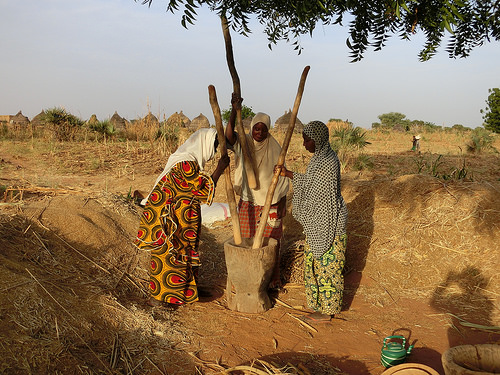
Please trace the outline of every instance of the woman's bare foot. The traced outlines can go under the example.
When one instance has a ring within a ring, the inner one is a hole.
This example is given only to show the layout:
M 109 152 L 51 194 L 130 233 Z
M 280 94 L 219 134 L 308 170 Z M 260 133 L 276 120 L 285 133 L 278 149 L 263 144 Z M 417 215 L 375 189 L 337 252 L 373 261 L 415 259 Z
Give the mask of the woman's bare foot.
M 172 304 L 161 301 L 154 298 L 155 297 L 151 297 L 146 301 L 147 305 L 148 305 L 152 307 L 160 307 L 172 310 L 176 310 L 180 305 Z
M 332 320 L 332 315 L 323 314 L 319 312 L 316 312 L 309 314 L 302 317 L 303 320 L 307 322 L 322 323 L 328 322 Z
M 163 305 L 163 302 L 156 299 L 152 297 L 150 297 L 147 301 L 146 303 L 150 306 L 153 307 L 159 307 Z

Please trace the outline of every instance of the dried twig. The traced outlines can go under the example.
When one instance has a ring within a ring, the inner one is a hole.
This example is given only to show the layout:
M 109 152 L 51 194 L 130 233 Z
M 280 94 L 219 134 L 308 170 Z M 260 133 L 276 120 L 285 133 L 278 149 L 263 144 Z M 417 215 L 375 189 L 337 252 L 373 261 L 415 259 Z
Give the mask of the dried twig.
M 150 359 L 147 355 L 145 358 L 163 375 L 167 375 Z
M 91 263 L 95 266 L 103 271 L 108 274 L 111 275 L 111 272 L 98 264 L 94 261 L 75 248 L 54 232 L 52 232 L 56 237 L 71 249 L 77 253 L 85 259 Z
M 192 356 L 194 358 L 200 363 L 205 366 L 210 367 L 222 372 L 226 370 L 225 368 L 218 363 L 211 362 L 200 359 L 197 355 L 192 352 L 188 352 L 188 354 Z
M 115 333 L 115 336 L 113 340 L 113 345 L 110 358 L 110 366 L 113 370 L 115 368 L 118 360 L 119 354 L 119 338 L 117 333 Z
M 284 302 L 277 298 L 276 297 L 275 302 L 278 304 L 285 307 L 293 310 L 299 312 L 308 312 L 304 310 L 296 308 Z
M 255 368 L 251 366 L 250 366 L 238 365 L 240 366 L 235 366 L 224 371 L 225 374 L 229 374 L 233 372 L 243 371 L 246 375 L 247 374 L 268 375 L 272 373 Z
M 307 328 L 316 333 L 318 332 L 317 329 L 300 319 L 300 318 L 293 315 L 289 313 L 286 314 L 288 315 L 299 322 L 302 325 Z

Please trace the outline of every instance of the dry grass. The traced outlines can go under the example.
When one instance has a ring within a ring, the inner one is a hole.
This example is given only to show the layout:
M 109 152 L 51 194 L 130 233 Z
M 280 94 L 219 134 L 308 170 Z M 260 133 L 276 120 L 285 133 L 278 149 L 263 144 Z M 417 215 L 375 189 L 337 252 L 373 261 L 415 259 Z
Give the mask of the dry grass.
M 123 193 L 123 186 L 136 186 L 142 177 L 146 187 L 162 169 L 169 151 L 148 142 L 132 141 L 99 143 L 86 141 L 73 143 L 47 142 L 35 138 L 25 141 L 2 141 L 0 156 L 1 185 L 12 189 L 0 208 L 0 323 L 1 373 L 51 374 L 55 373 L 114 374 L 176 373 L 180 374 L 230 372 L 308 374 L 310 363 L 302 367 L 277 365 L 269 360 L 245 364 L 245 368 L 231 369 L 220 363 L 207 362 L 186 350 L 198 337 L 178 311 L 148 309 L 142 306 L 147 288 L 147 254 L 137 252 L 130 242 L 137 225 L 137 209 Z M 349 209 L 347 274 L 358 273 L 371 282 L 350 286 L 345 292 L 347 297 L 361 298 L 374 306 L 398 305 L 405 298 L 425 300 L 443 314 L 439 317 L 452 327 L 467 324 L 486 327 L 498 326 L 500 321 L 500 256 L 497 250 L 500 234 L 500 162 L 496 154 L 466 156 L 466 166 L 473 174 L 473 180 L 449 181 L 415 172 L 417 155 L 409 152 L 411 137 L 370 132 L 368 151 L 377 166 L 373 171 L 350 172 L 343 175 L 343 194 Z M 281 267 L 285 281 L 300 284 L 302 280 L 302 231 L 289 213 L 285 220 L 285 241 Z M 423 134 L 422 155 L 434 160 L 438 154 L 444 155 L 442 171 L 459 163 L 464 156 L 458 151 L 463 137 Z M 203 234 L 205 278 L 224 278 L 223 255 L 214 233 L 229 223 L 223 223 L 214 232 Z M 304 172 L 311 155 L 304 151 L 300 135 L 293 136 L 286 162 L 289 169 Z M 67 185 L 64 175 L 92 181 L 96 185 Z M 103 189 L 97 180 L 121 181 L 120 190 Z M 217 188 L 216 201 L 224 202 L 224 188 Z M 332 368 L 310 373 L 343 373 Z M 215 160 L 206 169 L 215 168 Z M 181 142 L 188 135 L 180 133 Z
M 420 151 L 423 153 L 428 153 L 448 155 L 460 155 L 466 153 L 466 144 L 470 137 L 470 132 L 451 132 L 438 131 L 436 132 L 425 132 L 419 133 L 422 137 L 420 141 Z M 368 140 L 372 144 L 366 147 L 367 152 L 371 154 L 382 153 L 401 153 L 409 151 L 412 146 L 412 139 L 413 133 L 409 132 L 393 132 L 378 130 L 371 130 L 367 132 Z M 500 136 L 496 134 L 495 138 L 494 147 L 500 150 Z

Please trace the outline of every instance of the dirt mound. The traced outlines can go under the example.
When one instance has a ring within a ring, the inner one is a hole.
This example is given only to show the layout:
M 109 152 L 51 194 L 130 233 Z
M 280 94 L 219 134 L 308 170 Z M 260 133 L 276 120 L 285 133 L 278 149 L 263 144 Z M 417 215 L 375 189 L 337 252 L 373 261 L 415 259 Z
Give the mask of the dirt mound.
M 494 313 L 496 321 L 500 317 L 498 309 L 492 310 L 492 305 L 482 306 L 481 302 L 497 297 L 494 291 L 500 288 L 500 276 L 496 270 L 500 262 L 500 256 L 496 250 L 500 232 L 500 202 L 498 198 L 500 184 L 489 183 L 485 184 L 466 182 L 447 184 L 435 178 L 418 175 L 409 175 L 391 179 L 378 179 L 346 185 L 346 194 L 350 216 L 349 227 L 350 243 L 348 264 L 354 272 L 368 271 L 378 288 L 382 288 L 387 292 L 378 297 L 376 303 L 385 305 L 399 296 L 437 298 L 446 289 L 457 287 L 444 284 L 460 276 L 465 284 L 470 284 L 460 293 L 474 293 L 478 298 L 474 308 L 467 312 L 466 317 L 480 319 L 476 314 L 480 310 L 488 311 L 488 321 Z M 442 305 L 442 301 L 435 300 L 436 305 Z
M 172 338 L 177 342 L 182 341 L 185 335 L 172 312 L 164 311 L 158 316 L 137 308 L 145 296 L 147 254 L 140 253 L 130 244 L 138 222 L 136 208 L 120 197 L 107 194 L 95 197 L 59 196 L 25 203 L 21 211 L 0 215 L 0 245 L 2 262 L 0 269 L 1 291 L 1 343 L 4 349 L 0 366 L 0 373 L 35 373 L 39 374 L 62 373 L 76 373 L 90 367 L 94 371 L 111 373 L 137 367 L 146 373 L 156 368 L 153 362 L 144 359 L 154 351 L 169 352 Z M 141 364 L 131 357 L 142 357 Z M 168 325 L 161 323 L 168 320 Z
M 499 323 L 500 256 L 497 250 L 500 220 L 500 183 L 446 183 L 431 177 L 409 175 L 396 178 L 361 179 L 357 176 L 346 176 L 343 193 L 349 209 L 348 248 L 344 317 L 329 328 L 313 331 L 298 324 L 288 312 L 302 309 L 304 301 L 301 294 L 301 246 L 303 238 L 300 226 L 289 213 L 286 218 L 282 271 L 287 293 L 279 296 L 280 305 L 261 315 L 240 314 L 226 310 L 224 295 L 225 269 L 222 243 L 232 235 L 230 221 L 222 222 L 213 229 L 203 228 L 201 248 L 203 266 L 202 279 L 211 282 L 217 292 L 214 300 L 172 311 L 145 306 L 148 254 L 139 252 L 131 243 L 138 225 L 139 211 L 129 200 L 111 193 L 91 196 L 63 195 L 30 200 L 2 211 L 0 217 L 0 300 L 0 343 L 3 349 L 0 373 L 159 373 L 193 374 L 195 367 L 208 373 L 258 357 L 278 361 L 279 353 L 290 353 L 281 360 L 295 362 L 308 350 L 329 360 L 316 374 L 379 373 L 383 370 L 378 361 L 381 339 L 390 334 L 390 328 L 402 327 L 410 321 L 415 335 L 420 335 L 421 344 L 438 352 L 448 345 L 477 341 L 499 342 L 499 335 L 488 331 L 487 336 L 477 336 L 464 322 L 492 326 Z M 447 331 L 448 343 L 437 344 L 440 334 L 423 330 L 425 324 Z M 417 350 L 421 363 L 436 365 L 440 356 Z M 403 310 L 413 301 L 416 311 Z M 364 341 L 363 348 L 357 347 L 361 337 Z M 339 339 L 332 343 L 332 334 Z M 308 357 L 314 367 L 312 354 Z

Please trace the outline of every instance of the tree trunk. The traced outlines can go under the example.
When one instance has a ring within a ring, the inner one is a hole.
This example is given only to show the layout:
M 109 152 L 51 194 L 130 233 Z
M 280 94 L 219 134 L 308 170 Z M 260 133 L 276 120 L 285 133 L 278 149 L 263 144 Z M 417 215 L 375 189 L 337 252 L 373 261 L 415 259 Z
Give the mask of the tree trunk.
M 296 97 L 289 124 L 277 163 L 278 166 L 283 166 L 288 148 L 293 132 L 299 107 L 301 101 L 307 75 L 310 67 L 306 66 L 303 71 L 300 81 Z M 261 216 L 258 228 L 257 228 L 253 245 L 253 250 L 262 247 L 263 240 L 263 236 L 273 197 L 279 177 L 280 173 L 275 173 L 271 182 L 266 198 L 265 204 L 262 210 Z
M 248 146 L 244 128 L 243 129 L 242 120 L 241 107 L 238 105 L 237 114 L 236 126 L 243 154 L 243 161 L 245 165 L 249 187 L 254 190 L 257 187 L 256 170 L 255 162 L 253 156 L 250 152 Z M 221 21 L 224 39 L 225 40 L 226 58 L 228 66 L 233 82 L 233 92 L 237 94 L 241 97 L 241 89 L 239 77 L 235 67 L 232 45 L 230 33 L 226 18 L 222 15 Z

